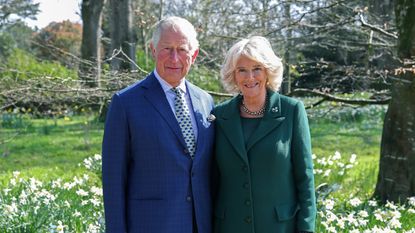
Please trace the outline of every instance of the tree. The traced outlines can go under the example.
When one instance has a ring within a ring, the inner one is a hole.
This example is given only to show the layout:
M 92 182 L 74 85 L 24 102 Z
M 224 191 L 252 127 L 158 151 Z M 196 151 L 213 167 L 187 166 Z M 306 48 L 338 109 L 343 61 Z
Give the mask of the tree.
M 34 37 L 33 46 L 36 50 L 36 54 L 39 58 L 44 59 L 51 61 L 59 61 L 63 65 L 70 68 L 74 68 L 78 66 L 79 58 L 82 32 L 82 28 L 81 24 L 77 23 L 73 23 L 68 20 L 60 22 L 52 22 L 44 28 L 42 28 L 40 32 L 36 33 Z
M 101 35 L 102 10 L 106 0 L 83 0 L 81 8 L 81 15 L 83 22 L 82 38 L 81 49 L 81 57 L 82 61 L 79 65 L 79 77 L 85 81 L 86 86 L 93 87 L 98 86 L 100 78 L 101 70 L 101 53 L 102 49 L 100 45 Z
M 402 62 L 402 67 L 396 70 L 397 77 L 394 81 L 391 89 L 392 97 L 385 117 L 381 143 L 381 150 L 378 179 L 374 195 L 384 202 L 388 201 L 401 202 L 406 201 L 407 197 L 415 196 L 415 64 L 414 60 L 415 56 L 415 0 L 395 0 L 395 15 L 398 34 L 398 45 L 397 47 L 398 55 Z
M 36 15 L 39 11 L 39 3 L 33 3 L 33 0 L 0 0 L 0 30 L 9 25 L 13 24 L 26 18 L 32 19 L 36 19 Z
M 111 22 L 110 21 L 111 35 L 111 51 L 113 52 L 114 56 L 111 61 L 111 70 L 134 70 L 135 59 L 136 37 L 133 25 L 134 21 L 134 16 L 133 12 L 134 6 L 132 0 L 110 0 Z

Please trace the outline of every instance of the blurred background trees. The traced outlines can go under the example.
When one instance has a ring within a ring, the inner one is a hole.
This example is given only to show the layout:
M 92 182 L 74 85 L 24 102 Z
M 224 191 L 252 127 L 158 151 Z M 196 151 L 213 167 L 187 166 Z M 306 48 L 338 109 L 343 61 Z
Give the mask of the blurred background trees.
M 283 1 L 269 0 L 189 0 L 185 1 L 171 0 L 121 0 L 83 0 L 81 6 L 82 25 L 66 21 L 53 23 L 42 29 L 31 29 L 25 25 L 23 19 L 36 17 L 39 6 L 32 1 L 14 0 L 0 0 L 0 110 L 22 107 L 46 110 L 57 108 L 71 108 L 75 105 L 91 106 L 103 113 L 112 93 L 142 78 L 153 69 L 153 62 L 148 48 L 152 27 L 160 18 L 172 15 L 182 16 L 190 20 L 198 30 L 201 50 L 195 65 L 188 79 L 217 96 L 226 96 L 219 82 L 219 70 L 225 53 L 238 39 L 261 34 L 269 39 L 278 55 L 284 59 L 285 71 L 282 92 L 287 95 L 318 96 L 319 100 L 309 106 L 316 106 L 325 101 L 334 101 L 341 105 L 389 104 L 389 110 L 385 120 L 381 167 L 376 193 L 383 201 L 389 199 L 397 200 L 415 194 L 414 173 L 409 171 L 415 167 L 413 159 L 415 145 L 413 113 L 414 109 L 414 23 L 414 0 L 287 0 Z M 406 177 L 404 186 L 386 180 L 402 180 L 400 176 Z M 399 175 L 391 178 L 387 170 Z M 405 169 L 401 169 L 406 161 L 410 161 Z

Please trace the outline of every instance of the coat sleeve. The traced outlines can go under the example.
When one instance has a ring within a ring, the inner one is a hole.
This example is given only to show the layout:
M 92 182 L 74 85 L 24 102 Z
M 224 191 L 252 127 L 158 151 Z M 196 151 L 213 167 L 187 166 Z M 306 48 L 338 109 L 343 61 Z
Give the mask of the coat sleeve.
M 295 106 L 294 114 L 292 145 L 291 150 L 293 161 L 295 181 L 300 209 L 297 215 L 297 230 L 302 231 L 308 231 L 313 232 L 315 227 L 316 209 L 316 202 L 314 185 L 313 164 L 311 152 L 311 139 L 307 116 L 303 103 L 299 101 Z
M 120 98 L 117 94 L 113 96 L 107 115 L 104 133 L 102 149 L 102 169 L 103 189 L 104 201 L 105 217 L 106 233 L 122 233 L 127 232 L 126 227 L 126 202 L 125 198 L 126 186 L 127 162 L 129 155 L 129 147 L 130 143 L 129 138 L 128 123 L 125 110 L 122 105 Z

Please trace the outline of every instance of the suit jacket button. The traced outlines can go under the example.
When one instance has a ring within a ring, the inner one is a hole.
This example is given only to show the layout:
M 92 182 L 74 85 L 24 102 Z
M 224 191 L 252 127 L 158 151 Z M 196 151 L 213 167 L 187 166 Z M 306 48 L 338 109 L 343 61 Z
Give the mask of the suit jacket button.
M 189 150 L 187 148 L 182 151 L 186 154 L 189 154 Z
M 246 189 L 250 188 L 249 187 L 249 183 L 247 182 L 243 184 L 243 187 Z
M 186 199 L 188 202 L 191 202 L 192 200 L 191 196 L 187 196 Z
M 246 224 L 247 223 L 251 223 L 252 221 L 251 217 L 249 216 L 248 215 L 245 219 Z

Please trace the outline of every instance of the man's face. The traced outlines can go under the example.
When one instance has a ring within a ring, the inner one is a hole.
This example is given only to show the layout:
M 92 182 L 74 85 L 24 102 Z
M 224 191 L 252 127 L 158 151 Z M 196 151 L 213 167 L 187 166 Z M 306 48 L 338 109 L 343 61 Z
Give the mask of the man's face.
M 170 29 L 166 29 L 161 32 L 160 39 L 157 45 L 151 45 L 152 54 L 156 62 L 156 69 L 158 74 L 167 82 L 172 86 L 176 87 L 189 71 L 191 66 L 194 62 L 198 53 L 198 49 L 192 52 L 190 46 L 189 42 L 185 35 L 181 32 L 176 32 Z

